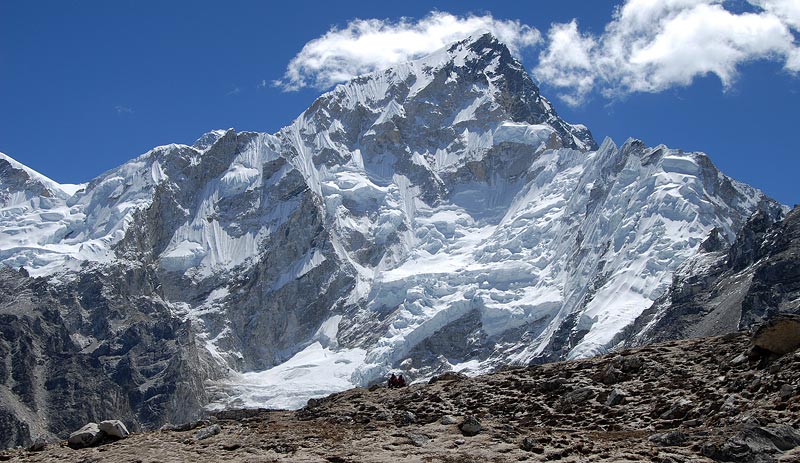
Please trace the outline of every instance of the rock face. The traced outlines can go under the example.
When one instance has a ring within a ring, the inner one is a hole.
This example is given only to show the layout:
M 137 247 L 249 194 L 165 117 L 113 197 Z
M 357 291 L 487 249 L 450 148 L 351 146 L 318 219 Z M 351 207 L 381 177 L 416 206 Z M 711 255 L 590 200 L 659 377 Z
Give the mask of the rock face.
M 196 419 L 202 407 L 297 407 L 310 397 L 383 380 L 392 369 L 402 369 L 411 381 L 454 370 L 490 371 L 507 364 L 532 364 L 598 355 L 616 347 L 633 322 L 669 288 L 675 270 L 701 247 L 711 254 L 735 239 L 743 245 L 730 255 L 736 269 L 783 245 L 781 235 L 762 247 L 762 235 L 786 210 L 757 190 L 722 175 L 704 154 L 647 146 L 633 138 L 620 146 L 607 139 L 599 147 L 586 127 L 562 120 L 518 61 L 490 34 L 459 41 L 427 57 L 354 79 L 321 96 L 291 124 L 274 134 L 211 131 L 192 145 L 160 146 L 80 186 L 62 186 L 3 156 L 0 162 L 0 263 L 25 272 L 0 273 L 6 286 L 0 324 L 0 425 L 8 445 L 29 442 L 31 434 L 59 435 L 91 420 L 118 416 L 135 429 Z M 746 312 L 755 319 L 773 308 L 771 283 L 792 269 L 791 257 L 761 272 Z M 615 365 L 607 381 L 622 382 L 632 375 Z M 594 397 L 575 394 L 573 406 Z M 741 228 L 753 214 L 764 219 Z
M 2 446 L 30 445 L 33 436 L 60 437 L 98 417 L 116 416 L 136 425 L 134 429 L 159 425 L 166 421 L 185 421 L 199 414 L 206 397 L 202 381 L 211 376 L 211 371 L 195 347 L 193 336 L 186 323 L 174 318 L 167 308 L 136 290 L 134 294 L 110 293 L 103 289 L 107 279 L 116 280 L 120 276 L 86 272 L 78 280 L 54 286 L 41 279 L 27 278 L 14 271 L 3 268 L 0 272 L 0 353 L 5 361 L 0 364 L 0 412 L 5 418 Z
M 797 328 L 794 316 L 779 322 L 781 314 L 800 314 L 800 208 L 796 207 L 781 220 L 780 216 L 759 212 L 751 217 L 731 245 L 716 246 L 710 250 L 701 249 L 697 255 L 687 260 L 676 272 L 669 290 L 641 315 L 628 331 L 628 345 L 639 345 L 654 341 L 720 334 L 757 326 L 766 320 L 773 319 L 776 326 L 764 326 L 764 343 L 783 342 L 783 347 L 770 346 L 781 351 L 793 350 Z M 783 340 L 766 335 L 768 331 Z

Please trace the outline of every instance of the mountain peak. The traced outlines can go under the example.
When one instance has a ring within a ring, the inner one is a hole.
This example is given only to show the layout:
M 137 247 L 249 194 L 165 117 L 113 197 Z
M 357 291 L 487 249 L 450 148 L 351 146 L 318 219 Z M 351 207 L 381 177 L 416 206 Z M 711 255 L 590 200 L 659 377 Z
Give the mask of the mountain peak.
M 394 65 L 386 69 L 357 77 L 322 96 L 304 114 L 302 123 L 308 123 L 312 117 L 321 117 L 321 123 L 313 132 L 317 133 L 335 119 L 352 118 L 353 114 L 346 116 L 342 112 L 362 111 L 358 107 L 366 108 L 372 114 L 358 113 L 359 125 L 364 125 L 356 133 L 369 134 L 371 126 L 383 124 L 391 120 L 401 130 L 400 121 L 419 113 L 411 122 L 422 121 L 422 128 L 437 131 L 449 126 L 459 133 L 466 129 L 473 133 L 494 131 L 499 125 L 507 122 L 549 126 L 556 132 L 559 146 L 586 151 L 596 149 L 597 144 L 586 126 L 569 124 L 558 116 L 551 103 L 541 95 L 538 88 L 523 66 L 511 53 L 507 46 L 490 33 L 480 33 L 453 43 L 419 59 Z
M 456 51 L 459 47 L 465 47 L 480 56 L 491 55 L 495 55 L 500 56 L 507 60 L 515 60 L 506 44 L 499 40 L 495 35 L 490 32 L 485 32 L 472 35 L 460 41 L 454 43 L 449 46 L 448 51 L 452 53 Z
M 57 197 L 65 199 L 71 196 L 86 185 L 59 184 L 46 176 L 28 167 L 9 156 L 0 152 L 0 186 L 7 191 L 21 192 L 25 191 L 34 195 L 46 198 Z

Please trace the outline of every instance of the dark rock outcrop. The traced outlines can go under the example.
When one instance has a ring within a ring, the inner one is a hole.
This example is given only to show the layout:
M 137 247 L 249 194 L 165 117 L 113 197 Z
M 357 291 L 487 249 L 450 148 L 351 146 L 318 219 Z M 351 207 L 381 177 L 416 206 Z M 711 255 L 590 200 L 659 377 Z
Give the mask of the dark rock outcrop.
M 667 293 L 661 297 L 630 326 L 622 337 L 627 345 L 640 345 L 659 341 L 722 334 L 753 327 L 780 314 L 800 314 L 800 207 L 796 207 L 780 220 L 780 211 L 772 209 L 762 210 L 753 215 L 738 234 L 734 243 L 727 248 L 714 244 L 707 247 L 702 246 L 698 254 L 679 268 Z M 713 230 L 708 240 L 714 241 L 715 234 Z
M 131 424 L 134 430 L 153 428 L 167 421 L 187 421 L 200 412 L 206 400 L 202 382 L 213 375 L 208 362 L 199 356 L 191 327 L 172 316 L 166 306 L 141 293 L 124 293 L 117 284 L 115 292 L 107 291 L 107 280 L 123 277 L 99 272 L 86 272 L 74 281 L 52 284 L 43 279 L 26 278 L 13 270 L 0 270 L 0 360 L 0 419 L 4 419 L 1 446 L 31 445 L 35 437 L 61 438 L 88 422 L 99 421 L 113 416 Z

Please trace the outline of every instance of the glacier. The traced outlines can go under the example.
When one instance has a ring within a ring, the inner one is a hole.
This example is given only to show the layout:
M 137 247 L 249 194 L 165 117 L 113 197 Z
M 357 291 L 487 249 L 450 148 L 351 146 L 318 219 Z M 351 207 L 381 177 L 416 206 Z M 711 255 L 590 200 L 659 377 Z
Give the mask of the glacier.
M 396 369 L 415 381 L 446 371 L 486 372 L 507 364 L 529 364 L 597 355 L 615 348 L 621 332 L 668 289 L 674 270 L 693 255 L 713 228 L 731 241 L 753 212 L 786 210 L 761 192 L 720 173 L 706 155 L 626 140 L 620 147 L 608 138 L 598 146 L 587 128 L 561 119 L 521 65 L 497 39 L 487 33 L 459 41 L 426 57 L 354 79 L 321 96 L 288 126 L 273 134 L 214 130 L 191 145 L 160 146 L 82 185 L 61 185 L 4 156 L 0 156 L 0 261 L 58 286 L 84 272 L 113 267 L 137 269 L 150 281 L 147 297 L 169 307 L 175 318 L 189 322 L 201 346 L 227 374 L 208 383 L 211 408 L 238 406 L 300 407 L 309 398 L 380 381 Z

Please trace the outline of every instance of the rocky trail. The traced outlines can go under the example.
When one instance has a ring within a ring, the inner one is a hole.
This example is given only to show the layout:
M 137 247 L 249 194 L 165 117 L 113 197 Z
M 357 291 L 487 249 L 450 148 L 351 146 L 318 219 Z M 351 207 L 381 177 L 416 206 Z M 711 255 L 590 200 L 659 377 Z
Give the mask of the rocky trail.
M 0 453 L 0 460 L 35 462 L 176 462 L 180 461 L 293 462 L 379 462 L 388 461 L 429 462 L 594 461 L 635 462 L 736 461 L 741 462 L 800 461 L 800 351 L 779 355 L 752 346 L 751 336 L 743 332 L 723 336 L 662 343 L 588 359 L 517 368 L 470 379 L 451 372 L 428 382 L 394 390 L 379 386 L 353 389 L 311 402 L 299 411 L 245 410 L 221 412 L 204 421 L 180 426 L 169 425 L 157 432 L 133 433 L 129 438 L 86 449 L 71 449 L 64 443 L 50 443 L 41 451 L 16 449 Z

